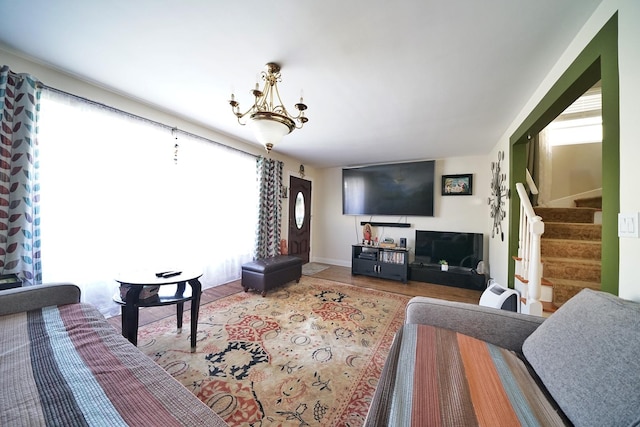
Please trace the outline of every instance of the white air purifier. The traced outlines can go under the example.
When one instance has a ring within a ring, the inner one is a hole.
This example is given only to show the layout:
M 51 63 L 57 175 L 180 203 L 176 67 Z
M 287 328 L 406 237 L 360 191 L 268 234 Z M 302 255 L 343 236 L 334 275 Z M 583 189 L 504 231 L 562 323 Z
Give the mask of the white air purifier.
M 516 290 L 503 287 L 500 285 L 492 282 L 483 293 L 480 298 L 479 305 L 489 307 L 520 313 L 520 295 Z

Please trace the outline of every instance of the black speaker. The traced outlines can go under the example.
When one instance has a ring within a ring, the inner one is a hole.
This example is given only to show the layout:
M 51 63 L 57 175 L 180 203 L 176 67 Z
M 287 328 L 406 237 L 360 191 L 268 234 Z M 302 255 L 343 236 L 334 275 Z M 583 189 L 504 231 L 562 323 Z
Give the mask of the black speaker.
M 406 248 L 406 238 L 400 238 L 399 243 L 399 247 L 404 248 Z

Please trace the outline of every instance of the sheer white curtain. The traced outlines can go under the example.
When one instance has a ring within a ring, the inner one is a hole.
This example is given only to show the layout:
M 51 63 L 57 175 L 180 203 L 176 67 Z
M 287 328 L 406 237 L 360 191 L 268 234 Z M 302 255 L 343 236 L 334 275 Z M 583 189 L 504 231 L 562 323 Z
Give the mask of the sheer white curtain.
M 118 287 L 114 279 L 119 272 L 144 269 L 155 271 L 192 267 L 201 269 L 203 287 L 210 287 L 240 278 L 240 264 L 252 259 L 257 219 L 256 157 L 179 133 L 175 140 L 170 129 L 69 96 L 45 89 L 42 99 L 39 134 L 40 158 L 42 252 L 43 282 L 70 281 L 82 287 L 83 300 L 95 304 L 105 315 L 118 314 L 118 307 L 110 300 Z

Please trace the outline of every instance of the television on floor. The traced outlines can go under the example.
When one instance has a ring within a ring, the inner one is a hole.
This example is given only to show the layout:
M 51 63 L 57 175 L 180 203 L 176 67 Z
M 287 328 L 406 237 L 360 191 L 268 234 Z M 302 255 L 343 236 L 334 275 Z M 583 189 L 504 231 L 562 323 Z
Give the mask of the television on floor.
M 471 269 L 476 269 L 478 262 L 483 259 L 483 234 L 479 233 L 439 231 L 416 230 L 415 245 L 415 263 L 425 265 L 437 265 L 440 260 L 446 260 L 450 267 L 463 267 Z
M 388 164 L 342 169 L 342 176 L 343 215 L 389 215 L 412 216 L 434 216 L 434 180 L 435 160 L 415 162 Z

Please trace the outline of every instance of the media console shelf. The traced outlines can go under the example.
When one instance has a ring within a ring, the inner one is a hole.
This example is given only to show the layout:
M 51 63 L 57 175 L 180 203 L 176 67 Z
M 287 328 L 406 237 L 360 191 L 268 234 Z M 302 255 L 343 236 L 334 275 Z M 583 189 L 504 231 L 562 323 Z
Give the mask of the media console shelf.
M 441 271 L 440 265 L 424 264 L 414 264 L 410 265 L 410 280 L 450 286 L 469 289 L 485 291 L 489 276 L 484 274 L 480 274 L 469 268 L 449 266 L 449 271 Z
M 408 277 L 408 262 L 409 254 L 407 248 L 387 248 L 376 246 L 356 245 L 352 245 L 352 275 L 363 275 L 401 281 L 403 283 L 407 283 Z
M 360 225 L 365 226 L 363 225 L 369 224 L 372 226 L 390 227 L 403 228 L 410 228 L 412 224 L 408 223 L 388 222 L 383 222 L 361 221 Z

